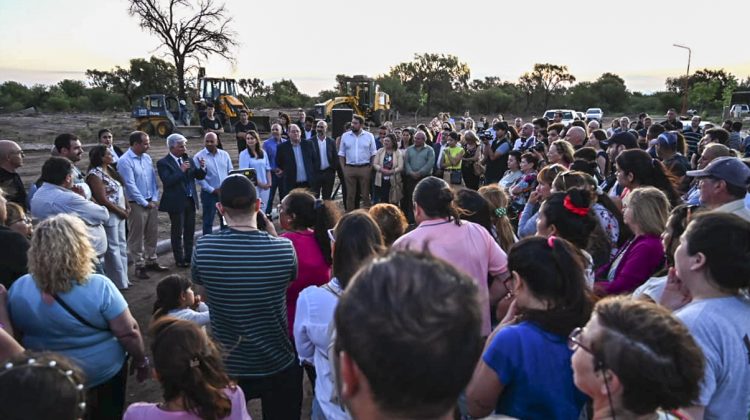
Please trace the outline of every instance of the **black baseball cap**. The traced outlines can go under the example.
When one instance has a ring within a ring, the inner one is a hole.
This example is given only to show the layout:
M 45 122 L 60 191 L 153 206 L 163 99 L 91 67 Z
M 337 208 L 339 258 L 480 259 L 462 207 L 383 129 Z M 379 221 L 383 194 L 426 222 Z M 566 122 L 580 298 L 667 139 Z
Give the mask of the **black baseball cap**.
M 634 135 L 628 131 L 624 131 L 616 134 L 605 142 L 601 142 L 608 147 L 611 145 L 623 145 L 627 149 L 633 149 L 638 148 L 637 141 L 636 137 L 632 136 Z

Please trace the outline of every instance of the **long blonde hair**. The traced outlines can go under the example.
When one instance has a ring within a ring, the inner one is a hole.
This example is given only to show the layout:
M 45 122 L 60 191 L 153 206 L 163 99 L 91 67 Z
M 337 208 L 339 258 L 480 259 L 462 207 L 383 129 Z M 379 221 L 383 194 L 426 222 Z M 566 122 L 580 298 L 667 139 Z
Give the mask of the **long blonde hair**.
M 506 192 L 498 185 L 493 184 L 482 187 L 478 190 L 479 194 L 483 197 L 490 203 L 491 213 L 491 218 L 494 222 L 496 231 L 498 244 L 507 253 L 516 240 L 511 222 L 509 218 L 508 210 L 510 206 L 510 201 Z
M 59 214 L 43 221 L 36 227 L 28 254 L 28 267 L 39 289 L 44 292 L 53 295 L 71 290 L 75 283 L 84 284 L 87 279 L 94 271 L 93 261 L 96 257 L 96 253 L 91 243 L 90 236 L 86 227 L 82 220 L 78 217 L 65 214 Z

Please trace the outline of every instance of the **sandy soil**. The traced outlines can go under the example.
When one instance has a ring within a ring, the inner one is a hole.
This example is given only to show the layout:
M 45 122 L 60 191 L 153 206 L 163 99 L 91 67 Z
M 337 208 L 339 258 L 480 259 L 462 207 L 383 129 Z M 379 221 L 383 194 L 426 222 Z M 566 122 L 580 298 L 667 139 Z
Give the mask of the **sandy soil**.
M 51 146 L 56 135 L 65 131 L 77 134 L 82 140 L 85 151 L 96 143 L 96 135 L 99 129 L 108 128 L 113 131 L 116 144 L 124 150 L 128 148 L 127 136 L 134 129 L 128 113 L 119 114 L 44 114 L 30 115 L 10 114 L 0 115 L 0 139 L 11 139 L 18 142 L 25 151 L 24 165 L 19 172 L 27 188 L 39 177 L 42 164 L 50 155 Z M 134 286 L 123 293 L 134 315 L 142 329 L 147 330 L 155 297 L 155 286 L 162 277 L 174 273 L 189 275 L 189 270 L 176 268 L 170 251 L 159 256 L 159 262 L 163 265 L 170 267 L 170 272 L 152 274 L 150 280 L 139 280 L 134 277 L 132 265 L 129 274 Z M 150 380 L 140 384 L 132 376 L 128 382 L 127 402 L 148 401 L 153 402 L 161 400 L 161 391 L 157 381 Z M 166 142 L 162 139 L 154 136 L 149 153 L 155 162 L 167 154 Z M 166 213 L 159 213 L 159 240 L 169 239 L 169 220 Z M 234 136 L 227 134 L 224 138 L 224 145 L 237 167 L 238 155 Z M 303 408 L 303 418 L 309 418 L 312 394 L 310 384 L 305 380 Z M 202 149 L 201 139 L 190 139 L 188 143 L 188 151 L 191 155 Z M 251 414 L 254 419 L 261 419 L 260 403 L 257 399 L 249 404 Z M 85 152 L 81 161 L 76 165 L 84 171 L 88 166 L 88 156 Z M 201 232 L 201 216 L 197 214 L 196 231 Z M 144 337 L 148 347 L 148 338 L 144 332 Z
M 50 155 L 51 148 L 55 136 L 63 132 L 72 132 L 80 137 L 86 151 L 97 142 L 96 135 L 99 129 L 108 128 L 113 132 L 115 144 L 124 150 L 128 148 L 128 136 L 134 129 L 133 121 L 127 113 L 109 113 L 101 114 L 0 114 L 0 139 L 10 139 L 19 143 L 25 152 L 24 165 L 19 172 L 27 188 L 39 177 L 42 164 Z M 134 278 L 131 265 L 130 270 L 131 280 L 135 285 L 123 293 L 130 305 L 130 309 L 142 328 L 147 330 L 155 297 L 155 286 L 163 276 L 152 274 L 150 280 L 139 280 Z M 158 383 L 152 380 L 139 384 L 131 376 L 128 386 L 128 403 L 139 401 L 160 401 L 161 393 Z M 155 162 L 167 154 L 167 148 L 164 139 L 153 136 L 149 153 Z M 172 270 L 162 275 L 177 273 L 189 275 L 189 270 L 175 267 L 171 252 L 160 255 L 159 262 Z M 222 135 L 224 148 L 231 156 L 236 167 L 238 163 L 238 155 L 234 136 L 230 134 Z M 310 385 L 305 376 L 303 408 L 303 419 L 309 419 L 312 394 Z M 169 239 L 169 220 L 166 213 L 159 213 L 159 240 Z M 201 138 L 193 138 L 188 140 L 188 153 L 192 155 L 203 148 Z M 249 404 L 251 415 L 256 419 L 262 418 L 260 411 L 260 402 L 256 400 Z M 394 126 L 413 126 L 417 123 L 411 118 L 405 117 Z M 88 154 L 84 153 L 81 161 L 76 164 L 82 171 L 88 167 Z M 199 213 L 196 219 L 196 232 L 201 231 L 201 218 Z M 264 110 L 265 115 L 274 115 L 279 110 Z

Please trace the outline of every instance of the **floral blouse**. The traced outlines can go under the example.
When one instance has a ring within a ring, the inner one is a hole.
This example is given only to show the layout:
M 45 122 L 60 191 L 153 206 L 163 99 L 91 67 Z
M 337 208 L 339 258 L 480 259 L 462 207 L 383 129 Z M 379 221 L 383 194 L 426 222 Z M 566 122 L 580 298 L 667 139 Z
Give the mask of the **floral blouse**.
M 105 190 L 105 195 L 108 201 L 115 205 L 122 206 L 121 200 L 122 194 L 122 185 L 116 180 L 107 174 L 102 167 L 97 167 L 90 170 L 89 174 L 99 177 L 103 182 Z
M 593 205 L 593 209 L 596 214 L 601 225 L 605 231 L 612 247 L 610 258 L 616 256 L 618 251 L 617 245 L 619 238 L 619 223 L 612 213 L 599 203 Z
M 533 171 L 527 174 L 523 174 L 508 190 L 511 192 L 513 205 L 521 210 L 526 203 L 531 193 L 537 185 L 537 173 Z

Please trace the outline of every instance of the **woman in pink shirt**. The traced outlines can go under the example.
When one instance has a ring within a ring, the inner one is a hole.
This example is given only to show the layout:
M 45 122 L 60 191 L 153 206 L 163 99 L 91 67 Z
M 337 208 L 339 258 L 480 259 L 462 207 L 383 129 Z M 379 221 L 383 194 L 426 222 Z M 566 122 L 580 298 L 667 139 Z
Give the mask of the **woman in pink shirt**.
M 327 231 L 335 226 L 340 216 L 340 212 L 332 201 L 316 200 L 312 194 L 304 190 L 298 189 L 290 192 L 279 204 L 279 219 L 281 226 L 286 232 L 280 235 L 292 241 L 297 257 L 298 271 L 297 278 L 288 286 L 286 298 L 289 335 L 293 337 L 293 325 L 295 317 L 297 299 L 301 291 L 310 286 L 321 286 L 330 280 L 330 270 L 332 261 L 330 240 Z
M 220 352 L 198 325 L 192 322 L 164 316 L 156 321 L 151 328 L 151 347 L 156 375 L 162 387 L 164 403 L 135 403 L 128 407 L 124 415 L 124 420 L 203 420 L 207 419 L 220 420 L 252 420 L 247 410 L 245 396 L 241 388 L 232 382 L 224 371 Z
M 508 293 L 502 281 L 510 276 L 507 266 L 507 255 L 485 228 L 475 223 L 460 220 L 461 212 L 454 203 L 455 194 L 444 180 L 432 176 L 419 181 L 413 194 L 415 219 L 418 224 L 417 228 L 400 238 L 393 244 L 392 249 L 399 250 L 410 249 L 416 251 L 428 251 L 434 256 L 445 260 L 472 277 L 478 286 L 483 320 L 482 334 L 486 337 L 490 332 L 490 307 Z M 493 280 L 488 287 L 488 274 Z

